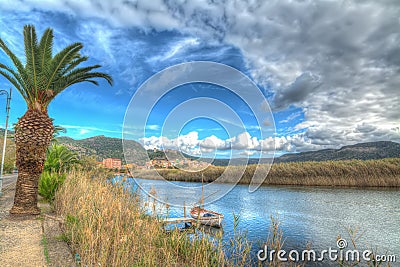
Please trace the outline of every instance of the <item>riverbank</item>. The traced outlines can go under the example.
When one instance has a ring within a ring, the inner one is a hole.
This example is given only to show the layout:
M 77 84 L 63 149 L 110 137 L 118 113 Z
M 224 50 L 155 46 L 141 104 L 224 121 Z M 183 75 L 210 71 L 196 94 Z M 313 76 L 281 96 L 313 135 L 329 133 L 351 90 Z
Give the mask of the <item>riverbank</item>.
M 105 177 L 98 177 L 91 179 L 92 175 L 81 172 L 69 174 L 65 182 L 56 196 L 55 203 L 57 213 L 65 219 L 65 237 L 75 253 L 80 255 L 82 266 L 216 266 L 232 266 L 231 259 L 227 260 L 220 244 L 216 244 L 201 235 L 194 235 L 190 236 L 178 230 L 167 233 L 156 217 L 146 214 L 143 208 L 146 204 L 141 202 L 141 198 L 120 186 L 109 183 Z M 237 254 L 242 258 L 249 257 L 248 253 Z
M 16 176 L 12 177 L 7 177 L 7 182 L 3 188 L 0 198 L 0 252 L 1 266 L 76 266 L 73 256 L 67 244 L 61 239 L 62 233 L 59 220 L 55 215 L 48 203 L 41 201 L 38 205 L 42 212 L 37 216 L 13 216 L 8 213 L 12 206 L 15 192 Z
M 257 223 L 265 223 L 265 229 L 257 235 L 257 241 L 249 240 L 247 236 L 247 228 L 243 233 L 238 225 L 242 214 L 235 212 L 232 206 L 224 213 L 226 224 L 223 231 L 214 233 L 213 238 L 194 228 L 194 232 L 170 231 L 165 231 L 161 222 L 157 219 L 160 214 L 156 214 L 151 205 L 154 201 L 150 198 L 147 202 L 140 191 L 136 191 L 122 180 L 120 184 L 112 184 L 104 177 L 94 176 L 90 173 L 80 172 L 73 172 L 68 175 L 55 200 L 57 215 L 64 219 L 64 238 L 70 245 L 74 254 L 80 254 L 81 266 L 253 266 L 257 266 L 258 262 L 252 253 L 252 246 L 265 242 L 269 248 L 279 250 L 283 245 L 283 233 L 278 221 L 272 219 L 266 223 L 266 218 L 269 214 L 273 214 L 272 210 L 283 210 L 278 206 L 282 203 L 290 203 L 289 195 L 285 195 L 281 189 L 278 193 L 278 202 L 273 205 L 257 205 L 265 207 L 273 207 L 271 211 L 252 214 L 243 218 L 250 217 L 257 218 Z M 304 211 L 308 209 L 315 213 L 311 218 L 317 218 L 327 212 L 332 213 L 331 209 L 321 210 L 310 206 L 310 199 L 302 191 L 303 202 L 296 195 L 292 196 L 293 203 L 304 203 L 297 209 Z M 324 196 L 321 203 L 317 198 L 311 201 L 315 205 L 321 204 L 334 203 Z M 340 202 L 352 203 L 339 195 L 331 193 L 331 198 Z M 234 194 L 233 199 L 228 201 L 235 206 L 241 201 L 238 194 Z M 334 231 L 329 237 L 329 243 L 335 244 L 336 237 L 338 232 Z M 270 266 L 288 266 L 274 259 Z M 353 209 L 347 209 L 351 213 L 348 217 L 355 216 Z M 264 203 L 265 198 L 254 196 Z M 343 209 L 339 208 L 338 214 L 343 214 Z M 311 230 L 315 239 L 316 230 Z M 337 266 L 351 266 L 341 263 Z M 225 236 L 226 231 L 230 231 L 229 236 Z M 261 194 L 271 197 L 273 194 Z M 352 236 L 348 239 L 353 244 Z M 297 248 L 303 247 L 302 242 Z M 286 227 L 290 234 L 291 229 Z
M 178 169 L 157 169 L 158 174 L 163 178 L 170 181 L 178 181 L 201 182 L 203 177 L 206 183 L 216 181 L 222 183 L 235 183 L 232 177 L 241 177 L 238 183 L 243 184 L 249 184 L 257 168 L 264 173 L 269 171 L 262 184 L 265 185 L 290 185 L 313 186 L 335 186 L 358 187 L 400 187 L 400 158 L 388 158 L 390 159 L 372 160 L 353 160 L 339 161 L 309 162 L 275 163 L 271 166 L 267 165 L 230 166 L 226 167 L 218 166 L 210 166 L 203 171 L 195 172 L 189 172 Z M 131 174 L 135 177 L 140 177 L 146 179 L 162 179 L 152 170 L 135 169 Z

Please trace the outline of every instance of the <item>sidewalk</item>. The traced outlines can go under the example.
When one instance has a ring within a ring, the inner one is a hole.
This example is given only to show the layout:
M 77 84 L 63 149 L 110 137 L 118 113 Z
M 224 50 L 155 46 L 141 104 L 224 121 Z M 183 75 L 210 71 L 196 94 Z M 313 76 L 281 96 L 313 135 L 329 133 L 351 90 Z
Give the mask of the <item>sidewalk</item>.
M 49 204 L 47 203 L 42 203 L 38 206 L 42 209 L 42 214 L 37 216 L 11 216 L 8 212 L 12 207 L 15 190 L 15 182 L 6 185 L 3 189 L 3 193 L 0 197 L 0 266 L 75 266 L 73 257 L 67 244 L 61 240 L 61 232 L 58 221 L 54 219 L 54 214 L 51 214 Z

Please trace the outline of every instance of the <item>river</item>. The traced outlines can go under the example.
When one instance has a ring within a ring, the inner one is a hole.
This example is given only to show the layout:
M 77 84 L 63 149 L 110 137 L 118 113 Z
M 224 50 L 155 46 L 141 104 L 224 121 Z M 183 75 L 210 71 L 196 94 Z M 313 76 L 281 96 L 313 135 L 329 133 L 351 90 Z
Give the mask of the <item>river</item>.
M 263 248 L 262 243 L 267 240 L 269 228 L 271 224 L 271 215 L 279 219 L 285 241 L 284 248 L 288 251 L 292 249 L 301 250 L 306 249 L 307 244 L 311 244 L 310 248 L 320 252 L 325 249 L 337 249 L 337 239 L 339 235 L 348 242 L 348 249 L 353 249 L 348 229 L 357 230 L 362 236 L 356 241 L 359 250 L 368 248 L 377 249 L 377 254 L 396 255 L 398 265 L 400 260 L 400 190 L 387 188 L 352 188 L 289 186 L 262 186 L 253 193 L 249 193 L 247 185 L 237 185 L 228 193 L 221 198 L 207 205 L 206 208 L 224 214 L 223 239 L 227 240 L 233 236 L 233 213 L 238 214 L 240 218 L 238 229 L 246 233 L 249 240 L 253 242 L 253 254 Z M 194 194 L 190 187 L 201 187 L 201 183 L 175 182 L 173 183 L 190 189 L 173 191 L 165 181 L 155 180 L 134 179 L 142 188 L 148 191 L 153 186 L 159 199 L 190 205 L 202 198 L 198 193 Z M 207 187 L 205 195 L 228 190 L 230 185 L 213 183 Z M 170 217 L 183 217 L 183 208 L 171 206 L 168 211 Z M 391 266 L 398 266 L 393 262 Z M 161 213 L 167 213 L 164 209 Z

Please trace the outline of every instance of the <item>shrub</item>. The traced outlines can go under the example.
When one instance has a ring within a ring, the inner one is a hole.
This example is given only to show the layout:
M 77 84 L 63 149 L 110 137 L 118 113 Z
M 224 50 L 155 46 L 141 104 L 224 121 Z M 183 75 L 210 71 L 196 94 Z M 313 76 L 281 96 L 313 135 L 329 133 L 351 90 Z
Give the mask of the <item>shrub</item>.
M 53 202 L 57 189 L 62 185 L 66 178 L 66 174 L 62 174 L 51 172 L 47 171 L 43 172 L 40 178 L 38 188 L 39 194 L 45 199 L 50 202 Z
M 56 144 L 52 144 L 48 149 L 46 159 L 44 166 L 44 170 L 50 172 L 58 172 L 56 173 L 66 172 L 70 170 L 79 163 L 78 159 L 77 154 L 71 151 L 65 146 Z
M 9 162 L 5 162 L 4 164 L 3 171 L 5 173 L 12 173 L 12 172 L 14 168 L 14 163 Z

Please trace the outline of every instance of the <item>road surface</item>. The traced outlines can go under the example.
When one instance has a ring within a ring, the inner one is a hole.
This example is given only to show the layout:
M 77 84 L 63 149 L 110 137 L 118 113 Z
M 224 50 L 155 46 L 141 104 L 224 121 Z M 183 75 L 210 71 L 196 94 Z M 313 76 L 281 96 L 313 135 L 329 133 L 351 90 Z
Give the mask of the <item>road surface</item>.
M 18 174 L 12 174 L 10 175 L 6 175 L 1 178 L 3 178 L 2 183 L 3 181 L 2 186 L 2 191 L 3 191 L 9 188 L 11 184 L 12 185 L 15 184 L 17 179 Z M 0 193 L 1 195 L 1 191 Z

